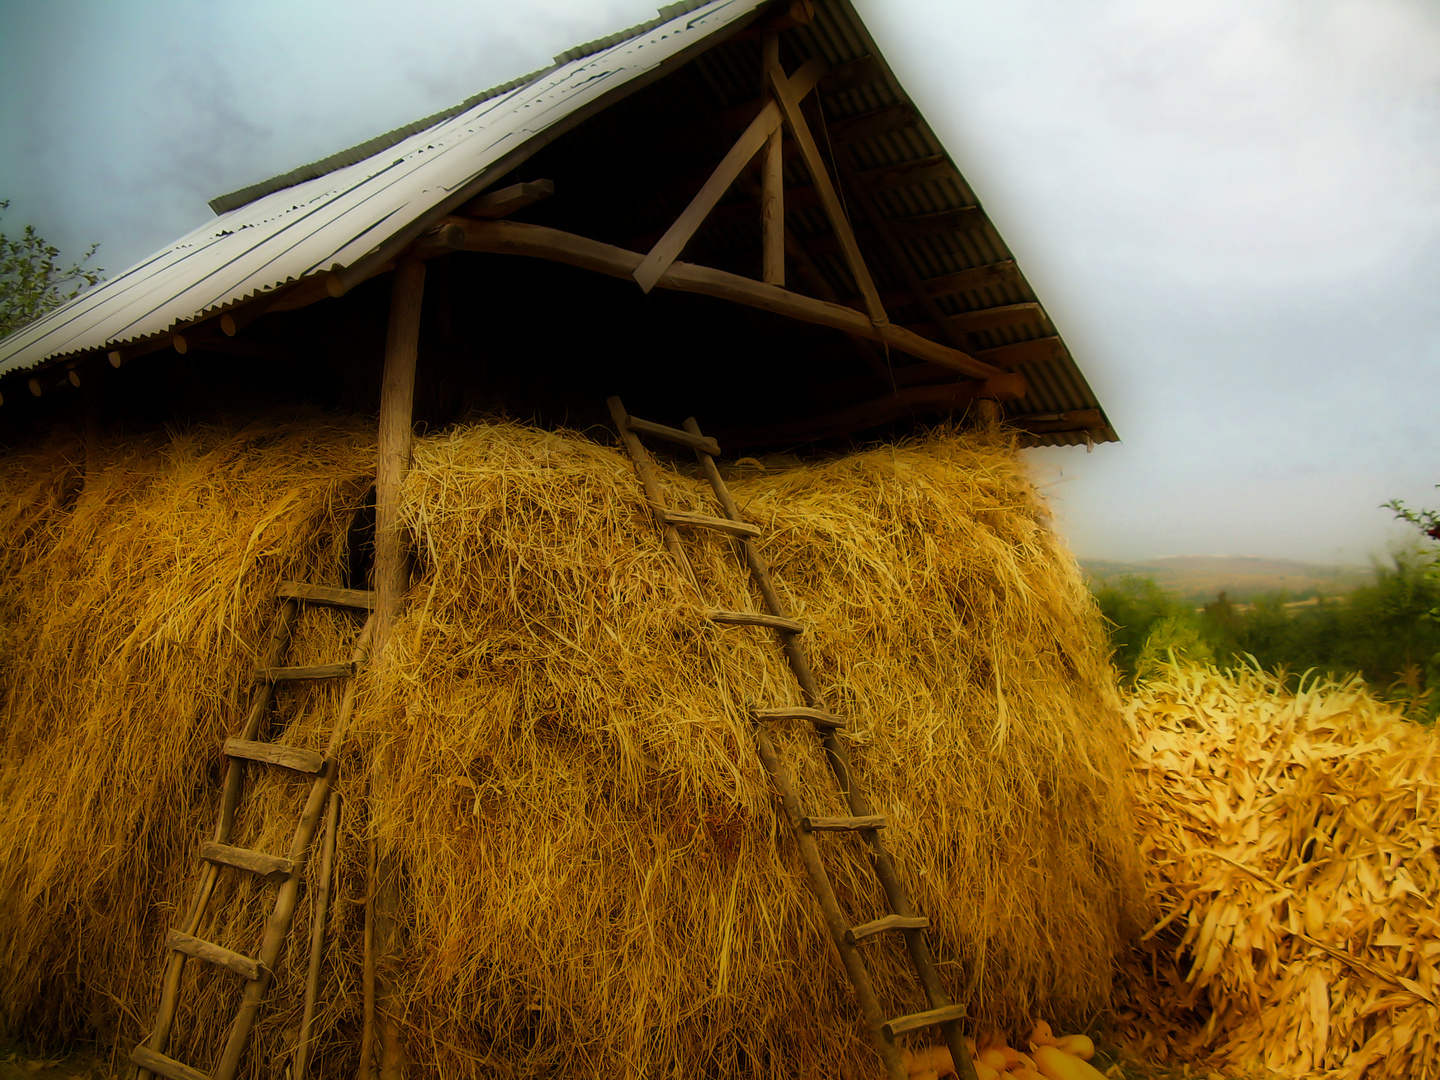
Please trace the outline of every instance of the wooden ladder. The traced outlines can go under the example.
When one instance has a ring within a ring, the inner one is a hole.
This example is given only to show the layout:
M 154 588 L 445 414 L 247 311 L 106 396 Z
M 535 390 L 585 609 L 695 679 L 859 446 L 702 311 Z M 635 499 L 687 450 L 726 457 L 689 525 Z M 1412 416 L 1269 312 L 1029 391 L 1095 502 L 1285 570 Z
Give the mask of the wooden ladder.
M 721 449 L 714 439 L 705 437 L 693 417 L 680 430 L 630 416 L 617 396 L 606 402 L 642 484 L 647 501 L 669 549 L 693 582 L 694 576 L 679 537 L 680 528 L 711 529 L 735 538 L 764 603 L 765 612 L 708 611 L 707 616 L 717 624 L 762 626 L 776 632 L 806 705 L 754 709 L 752 713 L 757 750 L 779 795 L 796 839 L 808 878 L 858 1000 L 874 1046 L 892 1080 L 906 1080 L 907 1072 L 895 1040 L 904 1033 L 939 1026 L 960 1080 L 975 1080 L 976 1075 L 958 1025 L 966 1007 L 951 1003 L 939 979 L 926 935 L 929 920 L 915 909 L 880 836 L 888 821 L 874 811 L 855 782 L 844 740 L 844 720 L 826 710 L 800 639 L 805 626 L 790 618 L 774 586 L 770 572 L 754 541 L 762 531 L 744 520 L 714 461 Z M 811 722 L 852 816 L 836 818 L 807 815 L 769 736 L 765 724 L 788 720 Z M 861 834 L 869 846 L 872 864 L 888 900 L 891 914 L 853 926 L 840 910 L 815 835 L 828 832 Z M 859 945 L 886 932 L 900 933 L 931 1008 L 923 1012 L 885 1019 Z M 654 462 L 638 436 L 643 433 L 692 449 L 724 513 L 723 518 L 670 510 L 666 505 Z
M 356 671 L 366 663 L 374 619 L 368 618 L 355 643 L 350 662 L 301 667 L 281 666 L 302 607 L 314 606 L 373 611 L 374 593 L 286 581 L 279 586 L 276 596 L 279 606 L 263 665 L 254 672 L 255 692 L 241 733 L 223 744 L 227 763 L 218 821 L 213 840 L 203 845 L 200 857 L 205 865 L 184 923 L 170 931 L 161 998 L 152 1032 L 131 1054 L 142 1080 L 152 1074 L 176 1080 L 234 1080 L 295 914 L 304 868 L 337 773 L 337 757 L 353 708 Z M 245 983 L 241 1002 L 219 1061 L 210 1074 L 166 1056 L 187 957 L 205 961 L 239 975 Z M 279 856 L 230 845 L 247 763 L 271 766 L 314 777 L 287 854 Z M 268 878 L 279 886 L 257 955 L 252 958 L 196 937 L 222 866 Z M 278 682 L 347 679 L 342 702 L 324 754 L 258 739 Z

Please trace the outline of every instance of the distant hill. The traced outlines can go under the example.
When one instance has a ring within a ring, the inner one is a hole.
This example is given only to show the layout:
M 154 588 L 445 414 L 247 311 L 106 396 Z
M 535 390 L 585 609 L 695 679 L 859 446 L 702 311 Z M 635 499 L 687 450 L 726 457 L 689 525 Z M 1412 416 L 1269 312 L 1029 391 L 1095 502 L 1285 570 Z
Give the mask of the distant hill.
M 1081 560 L 1081 566 L 1093 586 L 1113 584 L 1126 575 L 1149 579 L 1168 592 L 1200 604 L 1213 598 L 1223 589 L 1233 600 L 1244 601 L 1261 594 L 1283 591 L 1298 599 L 1314 595 L 1336 595 L 1345 593 L 1371 580 L 1373 572 L 1363 567 L 1329 567 L 1292 560 L 1229 556 L 1177 556 L 1137 562 L 1123 562 L 1103 560 Z

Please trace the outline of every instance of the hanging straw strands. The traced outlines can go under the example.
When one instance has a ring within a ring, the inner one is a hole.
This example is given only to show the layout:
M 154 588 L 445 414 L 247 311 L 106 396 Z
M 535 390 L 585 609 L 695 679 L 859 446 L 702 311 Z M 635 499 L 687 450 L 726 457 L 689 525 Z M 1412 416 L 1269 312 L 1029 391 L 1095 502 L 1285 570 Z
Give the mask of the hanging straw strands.
M 1128 1040 L 1136 1057 L 1199 1061 L 1247 1072 L 1263 1069 L 1291 1077 L 1332 1074 L 1372 1080 L 1440 1075 L 1440 862 L 1436 862 L 1440 834 L 1440 742 L 1433 731 L 1403 720 L 1398 711 L 1372 698 L 1359 681 L 1310 680 L 1292 694 L 1273 676 L 1247 669 L 1225 675 L 1207 669 L 1169 666 L 1141 688 L 1126 710 L 1135 740 L 1134 778 L 1153 903 L 1163 915 L 1146 937 L 1149 958 L 1132 965 Z

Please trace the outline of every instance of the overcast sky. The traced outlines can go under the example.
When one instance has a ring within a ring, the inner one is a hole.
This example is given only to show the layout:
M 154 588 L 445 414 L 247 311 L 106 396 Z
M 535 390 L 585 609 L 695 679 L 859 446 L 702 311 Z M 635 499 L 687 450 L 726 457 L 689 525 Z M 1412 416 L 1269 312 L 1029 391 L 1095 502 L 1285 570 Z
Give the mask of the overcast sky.
M 1436 506 L 1440 498 L 1440 134 L 1440 2 L 1425 0 L 855 0 L 885 55 L 987 207 L 1120 432 L 1123 444 L 1031 452 L 1077 553 L 1097 558 L 1233 553 L 1361 563 L 1401 534 L 1378 505 L 1393 496 Z M 2 229 L 30 223 L 69 253 L 99 240 L 101 265 L 117 272 L 209 218 L 206 200 L 369 138 L 547 63 L 555 52 L 654 16 L 654 5 L 626 0 L 411 0 L 405 4 L 362 0 L 0 0 L 0 196 L 13 200 Z

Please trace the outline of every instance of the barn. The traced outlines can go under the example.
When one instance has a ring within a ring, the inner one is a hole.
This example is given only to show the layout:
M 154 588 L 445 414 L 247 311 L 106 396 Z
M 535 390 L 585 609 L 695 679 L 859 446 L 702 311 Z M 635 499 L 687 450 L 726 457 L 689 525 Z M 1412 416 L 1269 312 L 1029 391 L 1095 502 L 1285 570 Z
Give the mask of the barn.
M 1011 253 L 846 0 L 708 0 L 561 54 L 552 65 L 329 158 L 213 200 L 214 220 L 0 343 L 0 613 L 0 846 L 2 1025 L 40 1041 L 99 1039 L 148 1073 L 174 1077 L 292 1074 L 905 1075 L 900 1049 L 943 1039 L 963 1067 L 960 1034 L 1034 1018 L 1081 1019 L 1105 1005 L 1111 962 L 1137 912 L 1136 862 L 1121 777 L 1122 736 L 1111 671 L 1089 597 L 1026 472 L 1021 447 L 1107 443 L 1118 437 Z

